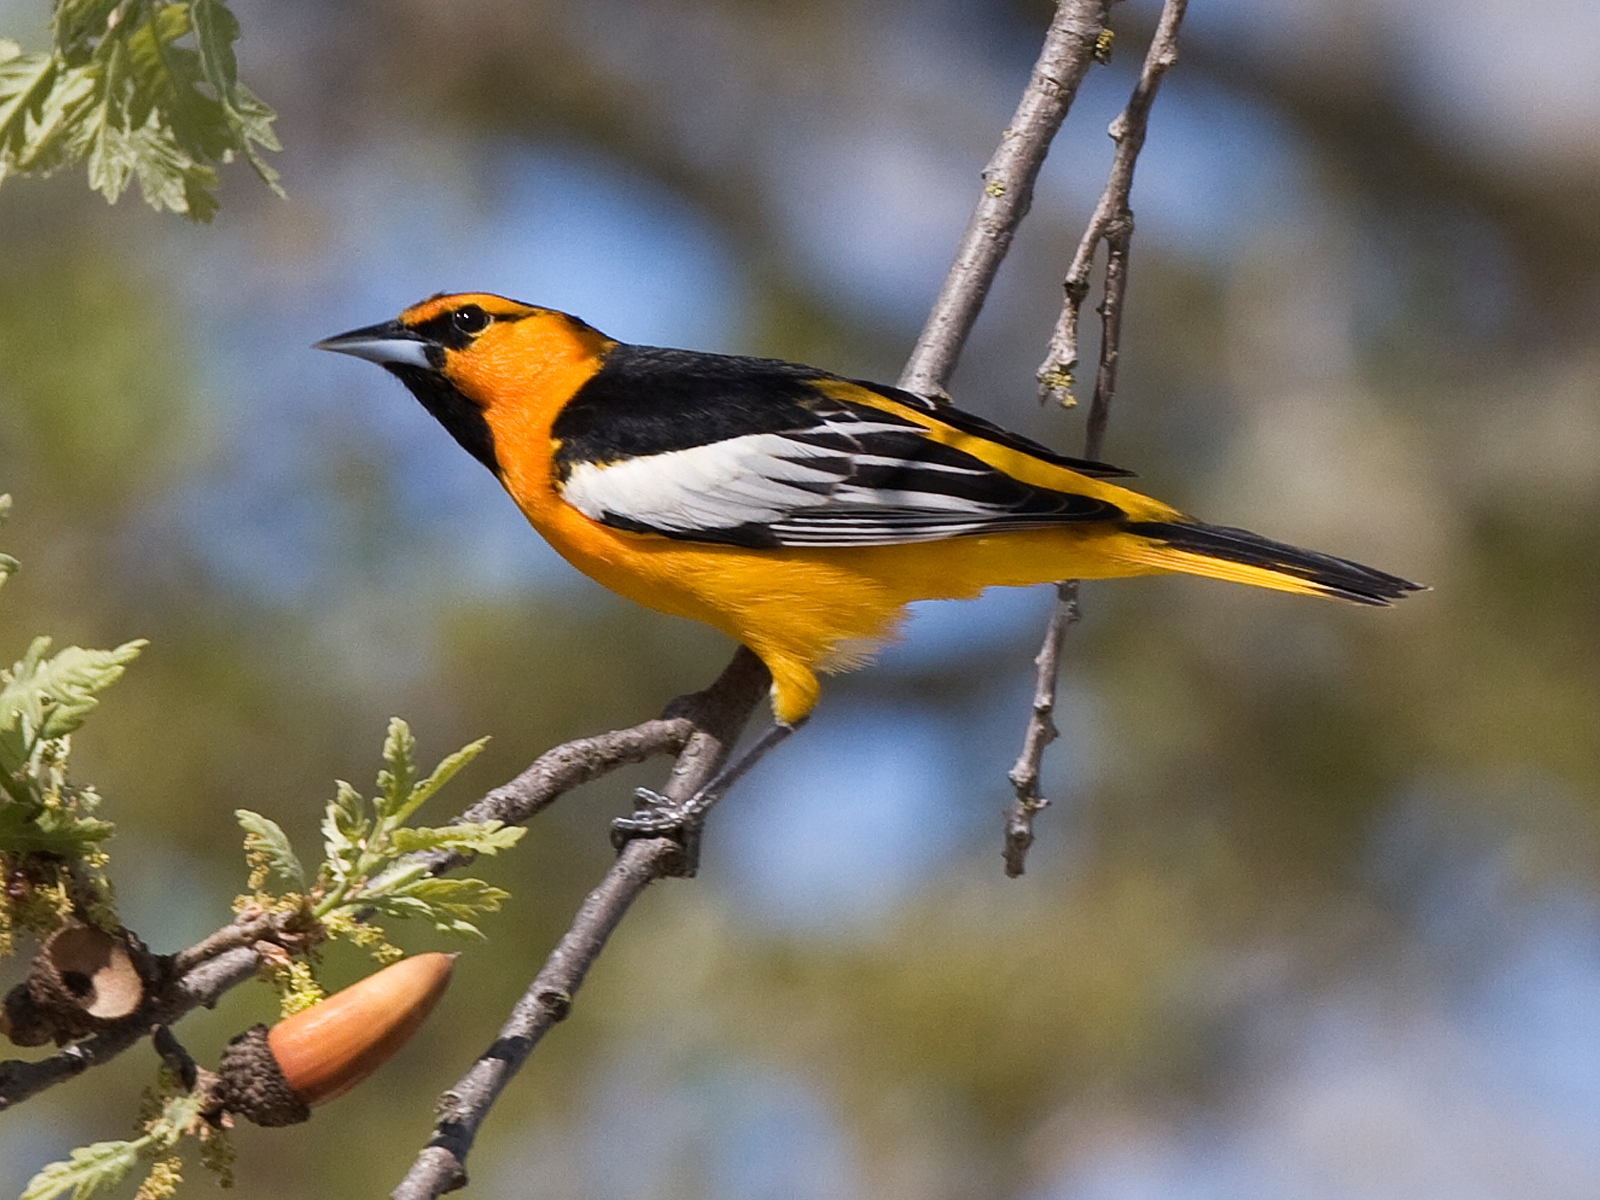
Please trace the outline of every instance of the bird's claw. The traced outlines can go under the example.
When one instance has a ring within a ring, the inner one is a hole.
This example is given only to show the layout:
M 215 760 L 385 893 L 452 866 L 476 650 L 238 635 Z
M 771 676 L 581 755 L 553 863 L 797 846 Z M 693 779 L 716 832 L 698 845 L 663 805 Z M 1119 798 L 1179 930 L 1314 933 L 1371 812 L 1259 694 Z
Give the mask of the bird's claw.
M 630 841 L 640 838 L 669 838 L 683 847 L 683 867 L 674 874 L 693 875 L 697 866 L 699 844 L 705 813 L 710 807 L 705 793 L 699 793 L 682 802 L 675 802 L 664 795 L 647 788 L 634 789 L 639 806 L 632 815 L 613 819 L 611 826 L 611 842 L 619 853 Z

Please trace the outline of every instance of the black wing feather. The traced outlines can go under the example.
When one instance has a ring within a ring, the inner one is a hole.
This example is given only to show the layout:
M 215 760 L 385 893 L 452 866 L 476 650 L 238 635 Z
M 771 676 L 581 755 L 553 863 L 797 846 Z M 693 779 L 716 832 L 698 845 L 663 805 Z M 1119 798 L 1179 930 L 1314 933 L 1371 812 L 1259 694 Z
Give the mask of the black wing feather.
M 932 440 L 914 420 L 819 391 L 818 383 L 847 383 L 933 415 L 946 424 L 1083 474 L 1127 474 L 1114 468 L 1065 457 L 973 416 L 897 389 L 845 380 L 797 364 L 646 347 L 619 346 L 563 410 L 554 424 L 557 472 L 568 501 L 611 527 L 693 541 L 756 547 L 883 545 L 1121 517 L 1121 511 L 1105 501 L 1025 484 L 960 450 Z

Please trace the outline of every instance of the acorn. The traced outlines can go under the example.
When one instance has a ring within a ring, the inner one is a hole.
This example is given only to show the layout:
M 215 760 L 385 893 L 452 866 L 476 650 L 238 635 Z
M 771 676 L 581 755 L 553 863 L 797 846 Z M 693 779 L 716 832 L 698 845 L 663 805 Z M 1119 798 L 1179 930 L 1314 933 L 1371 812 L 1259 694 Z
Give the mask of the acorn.
M 428 952 L 395 963 L 272 1026 L 256 1025 L 233 1039 L 223 1053 L 215 1099 L 221 1108 L 264 1126 L 288 1125 L 309 1119 L 311 1108 L 341 1095 L 369 1076 L 407 1042 L 431 1011 L 449 983 L 456 955 Z

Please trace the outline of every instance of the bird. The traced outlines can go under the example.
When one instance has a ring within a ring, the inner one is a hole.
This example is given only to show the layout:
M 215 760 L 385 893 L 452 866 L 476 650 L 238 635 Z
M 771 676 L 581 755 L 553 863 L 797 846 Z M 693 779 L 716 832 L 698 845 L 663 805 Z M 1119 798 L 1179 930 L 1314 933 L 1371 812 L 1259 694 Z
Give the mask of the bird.
M 1065 455 L 939 399 L 786 361 L 623 343 L 566 313 L 484 293 L 439 294 L 406 308 L 397 318 L 323 339 L 315 347 L 369 360 L 396 376 L 467 452 L 492 472 L 534 528 L 574 567 L 615 592 L 650 608 L 710 624 L 749 648 L 769 669 L 775 729 L 789 731 L 807 718 L 819 700 L 819 674 L 861 667 L 896 633 L 908 603 L 922 600 L 972 598 L 988 587 L 1153 574 L 1183 573 L 1382 607 L 1422 587 L 1352 561 L 1279 543 L 1243 529 L 1207 524 L 1116 482 L 1131 471 Z

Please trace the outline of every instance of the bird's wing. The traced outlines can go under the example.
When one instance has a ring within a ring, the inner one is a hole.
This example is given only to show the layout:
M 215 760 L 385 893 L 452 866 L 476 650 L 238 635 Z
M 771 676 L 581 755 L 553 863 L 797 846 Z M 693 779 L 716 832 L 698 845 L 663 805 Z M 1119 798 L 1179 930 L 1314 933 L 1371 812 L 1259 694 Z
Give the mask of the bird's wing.
M 739 545 L 832 547 L 887 545 L 1119 517 L 1121 511 L 1100 498 L 1025 483 L 965 451 L 930 437 L 928 427 L 892 410 L 928 403 L 905 393 L 818 376 L 762 360 L 717 360 L 718 379 L 692 383 L 681 364 L 669 374 L 671 393 L 639 391 L 639 372 L 613 397 L 605 386 L 578 396 L 555 428 L 560 491 L 565 501 L 594 520 L 612 527 L 694 541 Z M 1112 473 L 1116 469 L 1070 460 L 964 413 L 939 405 L 938 418 L 967 434 L 1053 463 Z

